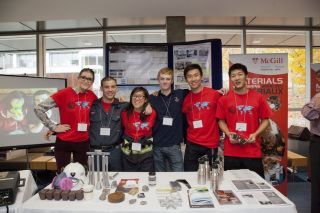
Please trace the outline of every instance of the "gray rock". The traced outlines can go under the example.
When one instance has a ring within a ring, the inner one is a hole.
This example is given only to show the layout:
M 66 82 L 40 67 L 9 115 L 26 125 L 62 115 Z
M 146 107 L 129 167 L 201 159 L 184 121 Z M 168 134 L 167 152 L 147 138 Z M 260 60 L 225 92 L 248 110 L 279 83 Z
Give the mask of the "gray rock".
M 145 197 L 144 193 L 140 193 L 136 196 L 139 198 L 145 198 Z
M 149 187 L 146 185 L 145 184 L 142 188 L 143 193 L 144 192 L 148 192 L 149 191 Z
M 130 199 L 129 202 L 130 204 L 134 204 L 136 201 L 136 199 Z

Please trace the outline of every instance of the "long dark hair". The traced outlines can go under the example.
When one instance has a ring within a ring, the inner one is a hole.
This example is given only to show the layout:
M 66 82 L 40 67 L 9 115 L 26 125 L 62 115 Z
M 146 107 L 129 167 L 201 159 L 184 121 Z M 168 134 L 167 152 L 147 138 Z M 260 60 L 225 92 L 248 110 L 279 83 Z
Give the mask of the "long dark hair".
M 11 109 L 12 108 L 11 103 L 12 99 L 24 99 L 24 100 L 26 104 L 27 99 L 27 95 L 24 92 L 17 90 L 10 92 L 8 95 L 1 100 L 1 103 L 4 103 L 7 109 Z
M 134 107 L 132 103 L 132 98 L 135 93 L 141 91 L 143 92 L 145 97 L 146 101 L 143 106 L 140 116 L 140 120 L 143 122 L 145 121 L 146 117 L 146 115 L 142 112 L 144 112 L 146 107 L 149 103 L 149 94 L 147 90 L 143 87 L 135 87 L 132 91 L 130 95 L 130 100 L 127 109 L 127 118 L 129 121 L 129 118 L 132 113 L 134 109 Z

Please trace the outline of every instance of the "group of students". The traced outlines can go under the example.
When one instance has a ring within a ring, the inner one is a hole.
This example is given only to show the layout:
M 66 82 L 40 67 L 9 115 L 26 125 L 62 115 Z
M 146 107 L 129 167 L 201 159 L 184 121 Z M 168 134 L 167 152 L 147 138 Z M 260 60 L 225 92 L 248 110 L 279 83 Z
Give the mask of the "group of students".
M 153 171 L 162 172 L 166 171 L 166 160 L 168 160 L 171 172 L 194 171 L 198 170 L 198 159 L 206 154 L 211 159 L 217 157 L 218 148 L 220 137 L 219 128 L 226 134 L 224 147 L 225 165 L 225 170 L 245 168 L 257 172 L 260 176 L 264 176 L 259 139 L 259 134 L 267 128 L 272 112 L 266 100 L 260 93 L 247 89 L 246 84 L 246 79 L 248 75 L 247 68 L 241 64 L 233 64 L 229 70 L 229 76 L 234 86 L 234 90 L 229 92 L 225 89 L 216 90 L 202 86 L 203 73 L 201 67 L 197 64 L 190 64 L 184 68 L 184 77 L 192 90 L 172 90 L 171 85 L 173 81 L 173 71 L 167 67 L 160 70 L 157 77 L 161 90 L 150 95 L 144 87 L 137 87 L 132 90 L 129 102 L 123 102 L 122 98 L 115 98 L 117 90 L 116 80 L 110 76 L 102 79 L 101 84 L 102 98 L 98 99 L 93 92 L 89 90 L 94 80 L 94 72 L 90 69 L 82 69 L 78 77 L 78 85 L 73 88 L 68 87 L 59 91 L 35 107 L 35 113 L 45 126 L 50 129 L 44 134 L 47 141 L 52 134 L 56 133 L 55 153 L 58 172 L 70 162 L 71 151 L 74 161 L 87 166 L 87 156 L 86 152 L 98 149 L 109 153 L 109 171 Z M 183 160 L 180 145 L 183 141 L 183 113 L 185 113 L 188 125 L 185 155 Z M 56 124 L 49 119 L 45 112 L 55 107 L 59 108 L 61 124 Z M 246 144 L 231 138 L 235 134 L 246 140 Z

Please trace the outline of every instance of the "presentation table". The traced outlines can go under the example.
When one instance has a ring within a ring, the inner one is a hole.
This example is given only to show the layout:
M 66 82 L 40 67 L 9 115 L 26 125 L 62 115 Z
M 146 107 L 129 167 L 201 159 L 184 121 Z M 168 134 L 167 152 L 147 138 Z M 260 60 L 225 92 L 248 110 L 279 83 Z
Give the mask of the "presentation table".
M 173 181 L 177 179 L 186 179 L 192 187 L 200 186 L 197 183 L 197 172 L 156 172 L 157 185 L 156 187 L 150 188 L 148 192 L 144 192 L 146 198 L 137 198 L 137 195 L 133 196 L 125 192 L 125 200 L 120 203 L 110 203 L 106 200 L 102 201 L 98 199 L 102 192 L 102 189 L 93 191 L 93 199 L 89 201 L 84 200 L 78 201 L 70 201 L 40 200 L 38 193 L 23 204 L 21 213 L 65 213 L 104 212 L 162 212 L 173 211 L 160 206 L 156 193 L 156 189 L 161 188 L 170 188 L 169 181 Z M 280 212 L 293 213 L 297 212 L 294 204 L 273 187 L 274 192 L 288 204 L 286 205 L 248 205 L 244 199 L 240 195 L 233 187 L 230 182 L 230 180 L 235 179 L 230 171 L 226 171 L 222 182 L 219 186 L 219 189 L 224 190 L 231 190 L 238 196 L 242 203 L 241 205 L 231 205 L 233 206 L 220 205 L 211 191 L 214 208 L 190 208 L 187 193 L 187 187 L 181 183 L 182 190 L 179 192 L 183 201 L 181 207 L 177 207 L 176 212 L 198 212 L 231 212 L 237 211 L 237 213 L 271 213 Z M 148 173 L 144 172 L 121 172 L 114 179 L 118 184 L 121 179 L 139 179 L 139 193 L 141 193 L 142 186 L 148 185 Z M 132 204 L 128 204 L 130 199 L 137 199 L 136 203 Z M 83 186 L 77 185 L 72 190 L 80 189 Z M 140 205 L 140 201 L 147 201 L 147 205 Z M 254 173 L 258 179 L 264 180 L 255 173 Z M 114 172 L 109 172 L 109 176 L 115 174 Z M 115 189 L 111 189 L 111 193 L 115 191 Z M 110 184 L 113 181 L 109 180 Z
M 20 173 L 20 178 L 26 178 L 25 185 L 24 187 L 19 187 L 18 190 L 17 196 L 14 204 L 8 206 L 9 208 L 9 213 L 17 213 L 21 212 L 21 207 L 23 203 L 33 196 L 36 191 L 38 188 L 37 186 L 30 170 L 22 170 L 24 171 L 19 171 Z M 0 209 L 0 213 L 6 213 L 7 211 L 6 206 L 1 206 Z

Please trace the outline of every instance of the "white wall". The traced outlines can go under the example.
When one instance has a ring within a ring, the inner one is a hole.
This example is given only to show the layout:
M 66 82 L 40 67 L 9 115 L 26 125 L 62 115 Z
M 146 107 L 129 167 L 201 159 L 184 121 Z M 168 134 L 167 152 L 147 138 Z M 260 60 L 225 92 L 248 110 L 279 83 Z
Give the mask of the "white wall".
M 106 0 L 51 0 L 0 0 L 0 22 L 40 21 L 53 20 L 81 19 L 98 18 L 123 17 L 154 17 L 177 16 L 247 16 L 272 17 L 319 17 L 320 0 L 197 0 Z

